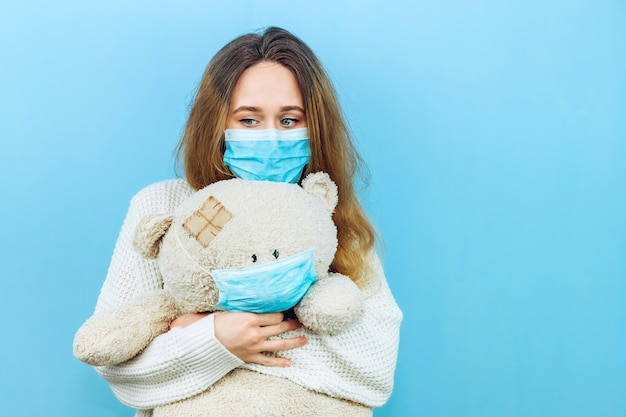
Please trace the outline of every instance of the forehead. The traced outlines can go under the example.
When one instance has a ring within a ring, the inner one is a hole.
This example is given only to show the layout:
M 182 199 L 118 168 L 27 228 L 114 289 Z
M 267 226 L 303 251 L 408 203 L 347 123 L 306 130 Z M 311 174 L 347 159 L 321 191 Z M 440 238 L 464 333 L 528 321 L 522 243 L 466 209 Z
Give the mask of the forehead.
M 231 99 L 231 108 L 236 108 L 240 106 L 244 106 L 265 107 L 293 105 L 302 107 L 302 96 L 297 84 L 297 80 L 290 70 L 278 63 L 272 62 L 260 62 L 249 68 L 241 75 L 236 84 Z

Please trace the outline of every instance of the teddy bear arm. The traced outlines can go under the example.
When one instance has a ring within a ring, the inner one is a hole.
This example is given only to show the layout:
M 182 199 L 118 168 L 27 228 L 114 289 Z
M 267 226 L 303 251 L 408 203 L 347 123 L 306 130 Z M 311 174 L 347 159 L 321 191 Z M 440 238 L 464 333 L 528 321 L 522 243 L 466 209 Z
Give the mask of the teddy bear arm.
M 361 318 L 364 311 L 364 296 L 352 280 L 341 274 L 332 273 L 327 277 L 319 279 L 309 290 L 305 296 L 295 308 L 295 313 L 302 324 L 314 331 L 323 334 L 337 334 Z
M 142 351 L 154 338 L 167 331 L 171 321 L 178 316 L 178 311 L 171 297 L 164 291 L 156 291 L 142 296 L 130 303 L 111 311 L 95 314 L 82 325 L 76 334 L 74 340 L 74 354 L 79 360 L 94 366 L 116 365 L 124 362 L 132 358 Z

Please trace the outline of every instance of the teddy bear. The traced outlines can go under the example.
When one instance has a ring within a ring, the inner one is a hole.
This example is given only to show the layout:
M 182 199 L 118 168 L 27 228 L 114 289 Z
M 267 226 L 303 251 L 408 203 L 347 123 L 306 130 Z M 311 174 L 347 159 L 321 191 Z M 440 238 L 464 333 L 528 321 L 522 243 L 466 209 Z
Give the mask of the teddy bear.
M 292 310 L 303 325 L 315 333 L 338 334 L 360 319 L 364 310 L 364 298 L 357 286 L 346 276 L 328 271 L 337 250 L 337 230 L 332 218 L 338 199 L 337 187 L 326 173 L 308 174 L 301 185 L 266 181 L 251 181 L 235 178 L 214 183 L 194 193 L 173 212 L 148 216 L 141 221 L 135 233 L 134 246 L 143 257 L 155 259 L 162 276 L 162 289 L 144 294 L 122 307 L 93 315 L 79 328 L 74 341 L 74 355 L 82 361 L 95 366 L 120 364 L 136 356 L 157 336 L 167 331 L 172 320 L 186 313 L 224 310 L 266 312 L 268 302 L 274 311 Z M 158 407 L 152 412 L 155 417 L 220 415 L 225 416 L 255 415 L 262 416 L 319 415 L 371 416 L 371 410 L 362 405 L 309 390 L 287 379 L 240 367 L 230 372 L 207 390 L 191 398 Z M 267 403 L 266 398 L 276 399 Z

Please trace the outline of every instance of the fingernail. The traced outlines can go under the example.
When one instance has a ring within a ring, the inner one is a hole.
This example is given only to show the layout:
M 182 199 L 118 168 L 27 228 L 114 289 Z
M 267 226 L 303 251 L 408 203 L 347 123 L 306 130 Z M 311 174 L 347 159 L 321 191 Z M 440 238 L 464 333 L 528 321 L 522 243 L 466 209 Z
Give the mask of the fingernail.
M 300 345 L 302 346 L 306 344 L 307 342 L 307 340 L 305 336 L 301 336 L 300 339 Z
M 289 367 L 290 365 L 290 361 L 286 359 L 283 359 L 282 364 L 283 367 Z

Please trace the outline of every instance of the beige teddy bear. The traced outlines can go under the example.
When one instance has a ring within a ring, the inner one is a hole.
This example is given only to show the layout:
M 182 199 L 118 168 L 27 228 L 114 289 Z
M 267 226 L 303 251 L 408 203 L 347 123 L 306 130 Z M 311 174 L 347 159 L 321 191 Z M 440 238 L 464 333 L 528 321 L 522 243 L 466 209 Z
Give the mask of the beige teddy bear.
M 306 292 L 294 309 L 299 320 L 312 331 L 324 334 L 337 334 L 361 318 L 364 302 L 362 294 L 350 278 L 328 271 L 337 249 L 337 231 L 331 217 L 338 200 L 337 188 L 325 172 L 308 175 L 300 186 L 294 184 L 233 179 L 212 184 L 194 194 L 173 213 L 151 216 L 141 222 L 136 232 L 134 246 L 144 257 L 156 259 L 163 278 L 163 290 L 142 295 L 131 303 L 117 309 L 94 315 L 83 324 L 75 336 L 73 354 L 83 362 L 96 366 L 120 364 L 136 356 L 157 336 L 165 332 L 173 319 L 185 313 L 224 310 L 262 312 L 265 300 L 255 300 L 254 293 L 260 289 L 258 281 L 251 289 L 251 297 L 244 301 L 247 271 L 271 270 L 280 263 L 283 267 L 309 270 L 303 274 L 314 283 L 309 287 L 295 283 L 288 291 Z M 158 407 L 153 412 L 153 416 L 213 416 L 371 416 L 371 410 L 361 405 L 308 390 L 288 380 L 241 368 L 232 371 L 203 393 L 188 399 Z M 300 297 L 288 302 L 295 294 L 284 294 L 269 303 L 289 309 Z M 266 296 L 272 296 L 272 284 L 268 283 Z M 235 276 L 234 287 L 228 287 L 229 277 Z M 261 273 L 260 277 L 272 276 Z

